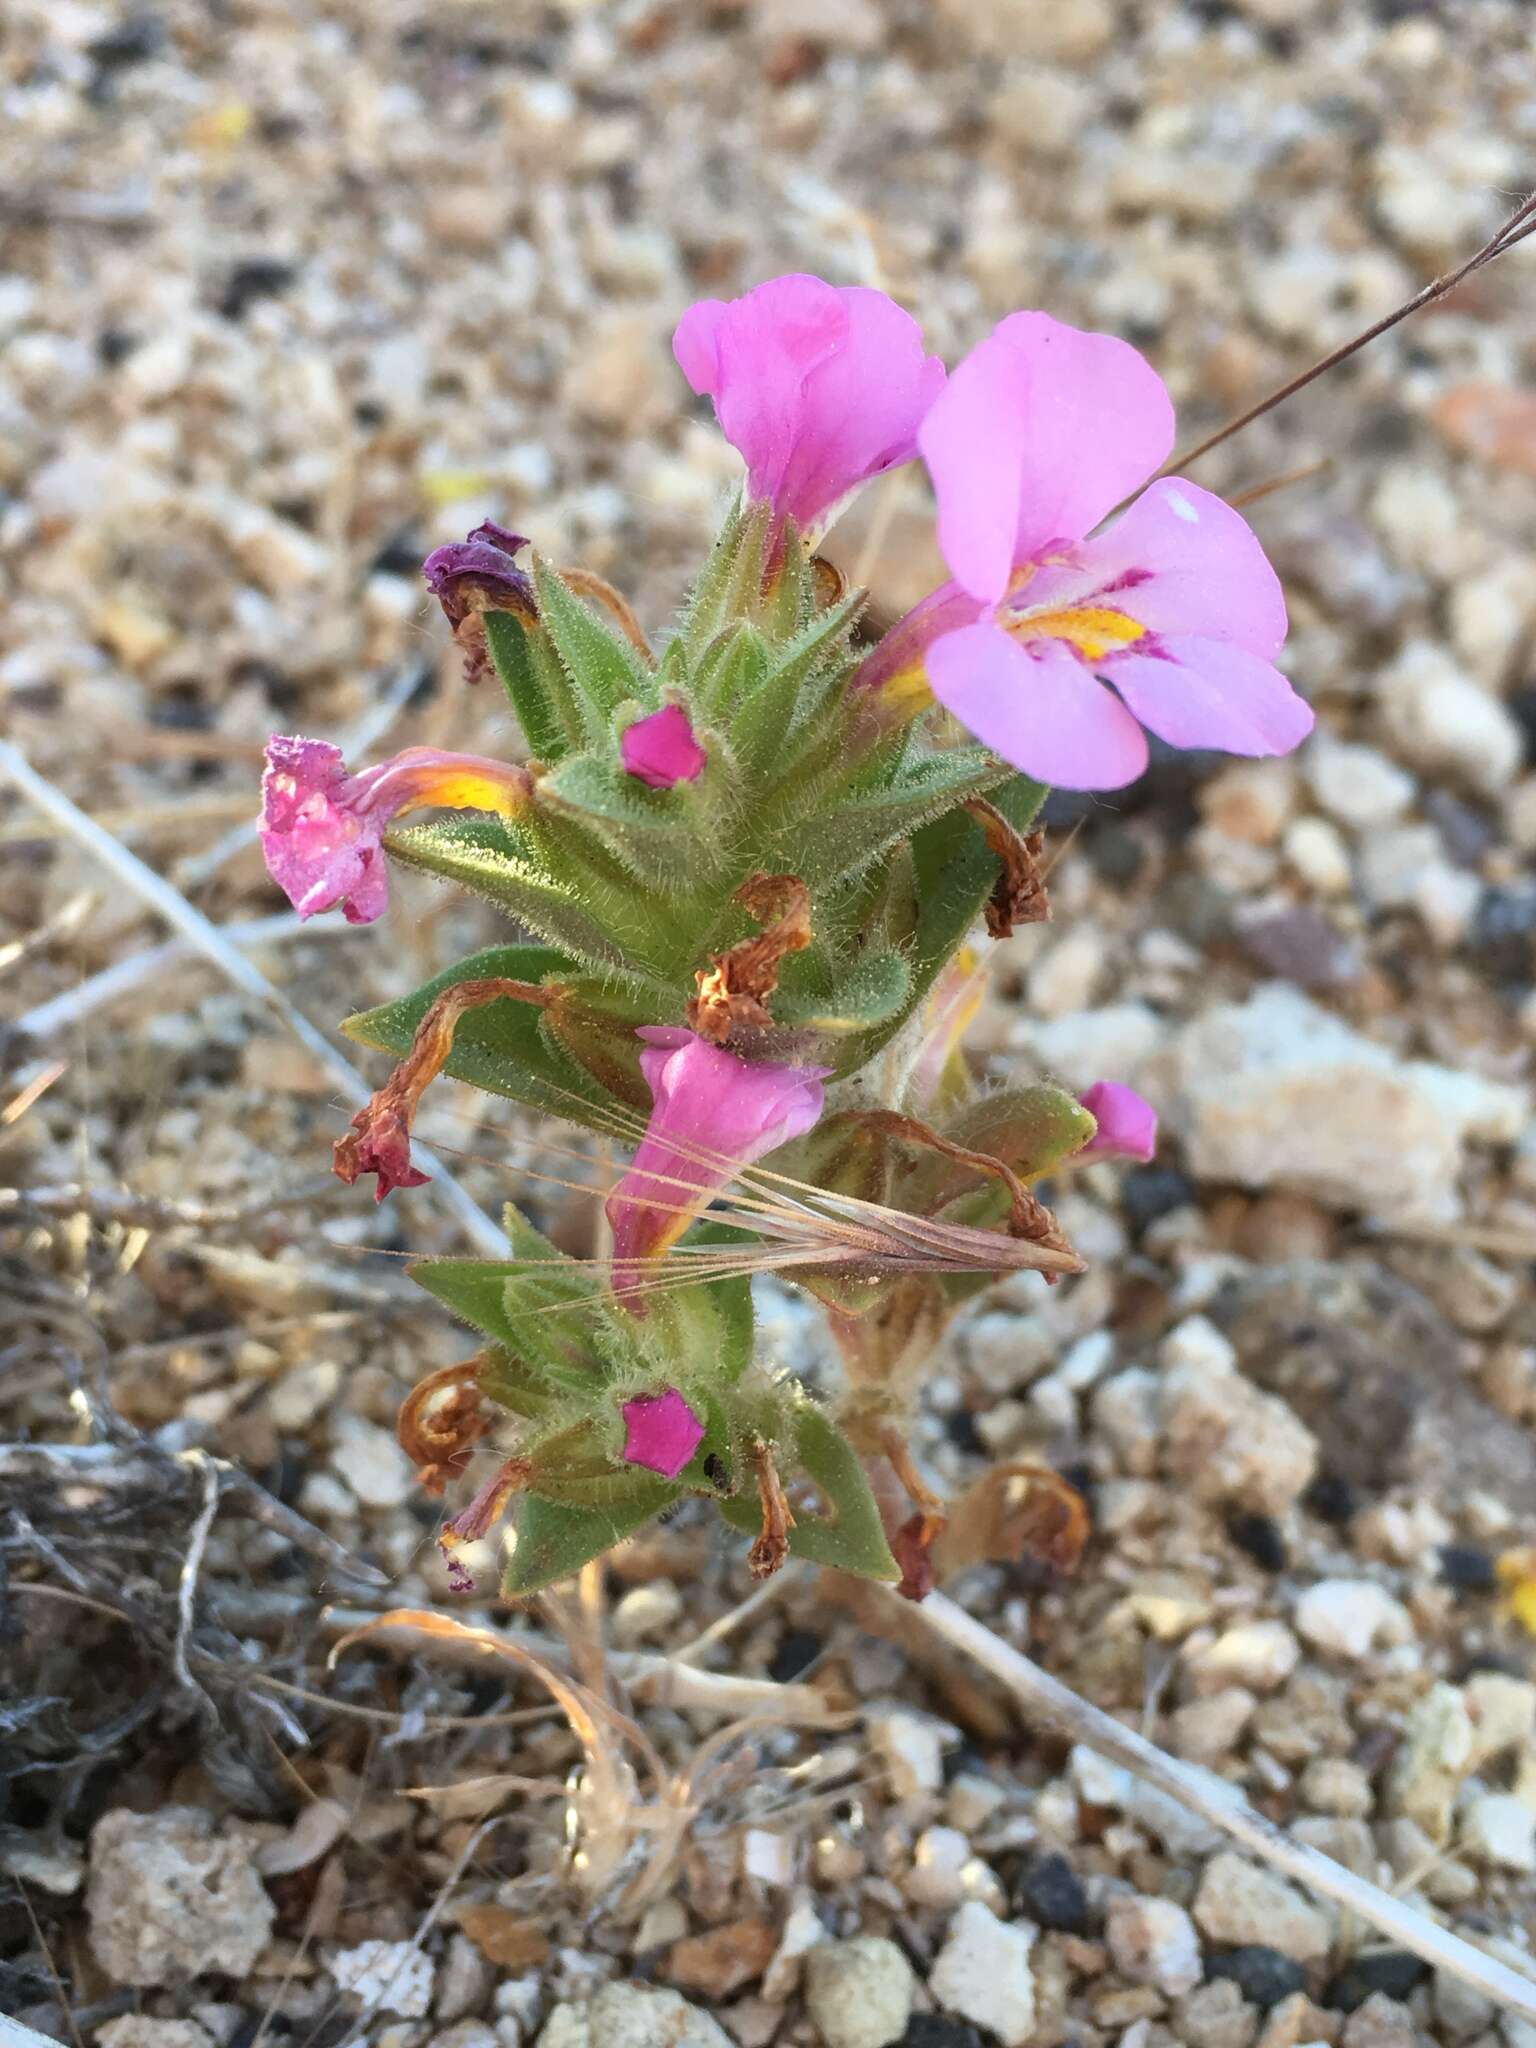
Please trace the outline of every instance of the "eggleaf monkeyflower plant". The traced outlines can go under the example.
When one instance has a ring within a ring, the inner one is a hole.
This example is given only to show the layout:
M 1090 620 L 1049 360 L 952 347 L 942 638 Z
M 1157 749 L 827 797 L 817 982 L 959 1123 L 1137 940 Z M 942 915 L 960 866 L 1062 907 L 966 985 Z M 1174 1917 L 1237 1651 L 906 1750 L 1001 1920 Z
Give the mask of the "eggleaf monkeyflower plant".
M 1128 344 L 1026 311 L 1006 320 L 947 376 L 909 316 L 881 293 L 791 275 L 687 312 L 673 342 L 680 368 L 746 462 L 746 481 L 659 653 L 618 594 L 491 523 L 428 557 L 424 573 L 475 673 L 500 679 L 528 745 L 521 763 L 416 748 L 357 772 L 319 740 L 273 739 L 264 783 L 263 844 L 270 872 L 300 913 L 379 918 L 395 861 L 485 896 L 525 935 L 480 952 L 345 1028 L 400 1062 L 335 1150 L 342 1178 L 375 1175 L 378 1195 L 417 1184 L 410 1125 L 424 1088 L 442 1071 L 635 1148 L 606 1201 L 612 1255 L 600 1263 L 565 1257 L 509 1204 L 505 1261 L 425 1259 L 414 1276 L 484 1340 L 472 1359 L 422 1381 L 402 1410 L 401 1436 L 430 1492 L 469 1492 L 468 1466 L 495 1449 L 494 1469 L 442 1531 L 455 1582 L 468 1584 L 459 1548 L 512 1516 L 505 1594 L 519 1597 L 570 1573 L 690 1494 L 714 1498 L 764 1576 L 793 1554 L 923 1592 L 948 1565 L 1025 1540 L 1066 1561 L 1082 1539 L 1081 1503 L 1049 1475 L 1011 1468 L 956 1504 L 938 1500 L 914 1468 L 907 1428 L 940 1332 L 970 1295 L 1011 1269 L 1057 1278 L 1082 1266 L 1035 1186 L 1074 1161 L 1151 1154 L 1156 1122 L 1138 1096 L 1108 1079 L 1080 1099 L 1050 1083 L 978 1089 L 960 1054 L 991 940 L 1049 912 L 1037 816 L 1048 787 L 1118 789 L 1145 767 L 1148 731 L 1175 745 L 1267 756 L 1296 746 L 1312 716 L 1273 663 L 1287 626 L 1277 578 L 1240 514 L 1190 481 L 1157 475 L 1172 445 L 1173 407 L 1154 369 Z M 927 464 L 948 580 L 871 645 L 858 632 L 865 601 L 816 552 L 831 519 L 860 485 L 915 457 Z M 828 1403 L 754 1353 L 751 1272 L 781 1270 L 825 1304 L 844 1372 Z

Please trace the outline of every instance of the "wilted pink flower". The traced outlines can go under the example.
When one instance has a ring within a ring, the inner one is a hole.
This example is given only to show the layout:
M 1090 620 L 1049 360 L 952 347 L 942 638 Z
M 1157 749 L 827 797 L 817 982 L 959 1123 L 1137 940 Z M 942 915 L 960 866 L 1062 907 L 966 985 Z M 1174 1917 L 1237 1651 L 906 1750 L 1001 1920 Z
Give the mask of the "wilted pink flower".
M 432 595 L 439 601 L 451 626 L 457 628 L 471 611 L 487 609 L 532 612 L 535 603 L 530 575 L 515 566 L 515 556 L 530 543 L 526 539 L 491 521 L 484 521 L 467 535 L 464 541 L 445 544 L 433 550 L 423 562 L 423 574 Z
M 473 756 L 415 747 L 356 775 L 348 775 L 341 752 L 326 741 L 275 736 L 268 741 L 262 787 L 261 844 L 268 871 L 303 919 L 340 905 L 350 923 L 370 923 L 387 908 L 388 883 L 381 845 L 384 829 L 399 813 L 426 806 L 488 810 L 515 817 L 530 802 L 531 780 L 526 769 Z
M 1102 1080 L 1094 1084 L 1080 1097 L 1081 1105 L 1096 1119 L 1097 1133 L 1074 1155 L 1078 1161 L 1094 1158 L 1121 1157 L 1146 1162 L 1154 1156 L 1158 1123 L 1156 1111 L 1129 1086 Z
M 934 695 L 995 752 L 1038 780 L 1077 789 L 1115 788 L 1135 779 L 1147 762 L 1146 728 L 1173 745 L 1261 756 L 1289 751 L 1310 731 L 1313 714 L 1271 662 L 1287 631 L 1278 580 L 1244 519 L 1220 499 L 1181 478 L 1153 482 L 1125 514 L 1096 536 L 1090 530 L 1155 471 L 1173 443 L 1173 408 L 1158 374 L 1129 344 L 1027 311 L 1008 318 L 960 364 L 924 419 L 917 438 L 936 490 L 940 546 L 955 579 L 900 623 L 860 676 L 865 685 L 898 692 L 923 670 Z
M 812 527 L 856 486 L 913 456 L 917 427 L 944 384 L 941 359 L 925 356 L 918 324 L 883 293 L 864 287 L 835 288 L 812 276 L 793 274 L 766 281 L 733 302 L 699 301 L 684 315 L 674 335 L 674 353 L 692 389 L 713 399 L 721 430 L 747 461 L 749 494 L 805 528 Z
M 677 705 L 669 705 L 629 725 L 621 735 L 620 750 L 624 770 L 652 788 L 667 789 L 682 781 L 694 781 L 708 762 L 706 753 L 696 740 L 686 713 Z
M 623 1457 L 627 1463 L 640 1465 L 670 1480 L 675 1479 L 692 1458 L 704 1434 L 704 1425 L 678 1390 L 671 1387 L 660 1395 L 635 1397 L 620 1405 L 626 1429 Z
M 639 1062 L 654 1099 L 647 1130 L 630 1167 L 608 1197 L 605 1210 L 612 1229 L 615 1287 L 621 1293 L 634 1287 L 634 1262 L 657 1257 L 678 1239 L 707 1201 L 742 1168 L 813 1127 L 821 1112 L 826 1068 L 750 1062 L 679 1027 L 644 1026 L 636 1034 L 646 1043 Z
M 336 1143 L 334 1171 L 349 1186 L 368 1172 L 377 1175 L 374 1198 L 378 1204 L 397 1188 L 410 1188 L 426 1184 L 430 1177 L 412 1165 L 410 1117 L 402 1108 L 394 1104 L 379 1112 L 372 1102 L 353 1119 L 352 1131 Z

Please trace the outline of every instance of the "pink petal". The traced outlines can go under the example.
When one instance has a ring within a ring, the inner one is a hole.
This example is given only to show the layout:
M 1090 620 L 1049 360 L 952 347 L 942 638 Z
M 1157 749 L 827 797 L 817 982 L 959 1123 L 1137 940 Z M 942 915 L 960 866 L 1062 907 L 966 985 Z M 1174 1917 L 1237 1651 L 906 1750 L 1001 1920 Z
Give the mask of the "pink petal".
M 1297 746 L 1313 728 L 1314 714 L 1280 671 L 1247 649 L 1221 640 L 1190 635 L 1159 637 L 1156 653 L 1144 653 L 1134 647 L 1108 658 L 1099 666 L 1140 722 L 1175 748 L 1210 748 L 1244 756 L 1282 755 Z
M 662 1395 L 637 1397 L 620 1404 L 626 1430 L 623 1457 L 626 1462 L 643 1466 L 670 1480 L 676 1478 L 692 1458 L 705 1433 L 703 1424 L 678 1390 L 669 1388 Z
M 667 789 L 679 782 L 695 780 L 707 763 L 707 755 L 696 741 L 686 713 L 678 706 L 670 705 L 628 726 L 620 737 L 621 758 L 625 771 L 654 789 Z
M 1215 495 L 1180 478 L 1154 482 L 1118 521 L 1081 547 L 1078 558 L 1098 602 L 1116 604 L 1154 634 L 1189 634 L 1232 643 L 1268 660 L 1281 648 L 1288 626 L 1281 584 L 1254 533 L 1239 513 Z M 1031 586 L 1025 589 L 1032 603 L 1041 601 Z M 1067 601 L 1052 591 L 1051 603 Z
M 1156 469 L 1173 443 L 1173 409 L 1162 381 L 1140 353 L 1116 337 L 1070 328 L 1037 311 L 1011 315 L 958 366 L 919 430 L 919 446 L 935 483 L 940 546 L 955 578 L 975 596 L 995 603 L 1003 596 L 1009 572 L 1053 543 L 1077 541 Z
M 1041 639 L 1023 646 L 991 622 L 969 626 L 938 639 L 928 651 L 927 670 L 935 695 L 986 746 L 1038 781 L 1074 789 L 1116 789 L 1135 779 L 1146 766 L 1148 746 L 1138 724 L 1117 698 L 1097 681 L 1074 652 L 1059 641 Z
M 679 1027 L 640 1027 L 637 1034 L 645 1044 L 639 1062 L 655 1099 L 647 1130 L 629 1168 L 604 1205 L 613 1232 L 615 1283 L 623 1291 L 625 1270 L 634 1260 L 657 1256 L 679 1237 L 709 1198 L 743 1167 L 812 1127 L 822 1111 L 824 1068 L 747 1061 Z
M 1075 1154 L 1080 1161 L 1093 1157 L 1127 1157 L 1146 1162 L 1155 1152 L 1158 1118 L 1152 1107 L 1129 1086 L 1102 1080 L 1088 1089 L 1080 1099 L 1082 1105 L 1097 1121 L 1096 1135 Z
M 693 390 L 712 397 L 722 431 L 747 461 L 749 493 L 805 526 L 863 481 L 912 456 L 917 425 L 943 382 L 943 364 L 923 354 L 920 330 L 910 316 L 882 294 L 860 287 L 837 289 L 812 276 L 794 274 L 766 281 L 734 302 L 704 301 L 687 311 L 674 334 L 674 353 Z

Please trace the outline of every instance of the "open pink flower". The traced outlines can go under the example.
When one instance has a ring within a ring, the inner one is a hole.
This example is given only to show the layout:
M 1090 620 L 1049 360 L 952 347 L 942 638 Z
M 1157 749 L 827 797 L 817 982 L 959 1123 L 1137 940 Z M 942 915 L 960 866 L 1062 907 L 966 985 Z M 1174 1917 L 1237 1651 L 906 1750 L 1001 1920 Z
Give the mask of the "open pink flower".
M 489 810 L 513 817 L 527 808 L 532 790 L 528 771 L 514 765 L 426 748 L 410 748 L 383 764 L 349 776 L 340 750 L 320 740 L 274 736 L 268 743 L 262 787 L 261 844 L 268 871 L 303 919 L 340 905 L 351 924 L 372 922 L 387 908 L 388 884 L 381 844 L 384 828 L 401 812 L 426 806 Z
M 897 692 L 923 670 L 934 695 L 995 752 L 1039 781 L 1079 789 L 1118 788 L 1141 774 L 1148 757 L 1144 727 L 1171 744 L 1256 756 L 1289 751 L 1310 731 L 1313 714 L 1271 662 L 1286 636 L 1286 613 L 1278 581 L 1246 521 L 1220 499 L 1181 478 L 1156 481 L 1101 534 L 1091 530 L 1158 468 L 1172 444 L 1174 412 L 1161 379 L 1136 350 L 1114 337 L 1072 329 L 1034 311 L 1008 317 L 960 364 L 924 419 L 917 438 L 937 493 L 939 542 L 954 579 L 901 621 L 861 675 L 863 684 Z
M 708 762 L 705 750 L 698 744 L 686 713 L 679 706 L 669 705 L 629 725 L 620 736 L 620 754 L 625 771 L 652 788 L 667 789 L 682 781 L 694 781 Z
M 622 1293 L 634 1287 L 636 1261 L 657 1257 L 678 1239 L 707 1201 L 742 1168 L 813 1127 L 822 1110 L 824 1068 L 750 1062 L 679 1027 L 643 1026 L 636 1032 L 645 1044 L 639 1062 L 654 1099 L 647 1130 L 630 1167 L 607 1198 L 606 1213 L 612 1229 L 615 1288 Z
M 1128 1086 L 1120 1083 L 1101 1081 L 1094 1084 L 1080 1097 L 1081 1105 L 1096 1119 L 1097 1133 L 1075 1155 L 1077 1160 L 1119 1157 L 1145 1162 L 1155 1155 L 1158 1121 L 1154 1108 Z
M 791 274 L 766 281 L 733 302 L 701 301 L 686 312 L 673 337 L 674 354 L 694 391 L 712 397 L 721 430 L 747 461 L 749 494 L 805 529 L 814 525 L 858 485 L 913 456 L 918 425 L 944 385 L 943 363 L 925 355 L 918 324 L 883 293 L 864 287 L 835 288 L 810 275 Z
M 670 1387 L 660 1395 L 635 1397 L 620 1404 L 626 1432 L 622 1456 L 625 1462 L 640 1465 L 668 1479 L 675 1479 L 690 1461 L 704 1435 L 704 1425 L 678 1390 Z

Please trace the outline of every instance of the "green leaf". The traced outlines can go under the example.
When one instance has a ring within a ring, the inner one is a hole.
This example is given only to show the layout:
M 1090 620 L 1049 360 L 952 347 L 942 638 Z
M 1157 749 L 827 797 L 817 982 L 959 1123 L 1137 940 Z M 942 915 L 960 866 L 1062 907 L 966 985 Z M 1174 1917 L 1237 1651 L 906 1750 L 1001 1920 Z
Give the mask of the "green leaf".
M 484 1397 L 513 1416 L 536 1425 L 547 1424 L 562 1397 L 530 1362 L 497 1345 L 483 1355 L 476 1381 Z
M 745 506 L 738 502 L 726 519 L 688 599 L 678 637 L 696 662 L 717 634 L 732 621 L 753 616 L 761 590 L 763 555 L 770 520 L 767 504 Z
M 646 1315 L 637 1328 L 638 1343 L 664 1373 L 669 1370 L 686 1379 L 707 1361 L 710 1381 L 718 1387 L 738 1381 L 753 1358 L 754 1320 L 749 1279 L 743 1275 L 698 1282 L 649 1296 Z M 689 1247 L 716 1245 L 731 1249 L 751 1243 L 749 1236 L 732 1226 L 706 1221 L 691 1228 L 683 1243 Z M 687 1270 L 676 1251 L 670 1260 L 673 1273 Z M 695 1256 L 687 1250 L 681 1258 Z
M 998 863 L 974 819 L 956 809 L 920 829 L 910 840 L 916 911 L 907 955 L 913 983 L 903 1012 L 852 1042 L 838 1064 L 840 1073 L 848 1073 L 869 1060 L 893 1037 L 978 920 L 998 874 Z M 989 792 L 989 799 L 1019 832 L 1027 831 L 1048 791 L 1021 774 Z
M 769 644 L 753 625 L 741 620 L 723 630 L 700 657 L 695 670 L 694 699 L 706 718 L 729 721 L 733 730 L 738 707 L 754 694 L 766 674 L 771 656 Z
M 547 635 L 513 612 L 490 611 L 482 615 L 487 649 L 533 755 L 544 764 L 556 763 L 580 741 L 581 728 L 567 679 Z
M 567 760 L 540 782 L 540 795 L 599 837 L 610 853 L 643 885 L 692 883 L 719 864 L 724 837 L 699 830 L 720 778 L 720 763 L 711 759 L 696 780 L 663 790 L 651 789 L 616 762 L 586 751 Z M 662 906 L 648 905 L 653 917 Z
M 636 1482 L 627 1499 L 604 1507 L 573 1506 L 529 1493 L 522 1497 L 516 1517 L 516 1544 L 505 1571 L 501 1591 L 508 1600 L 524 1598 L 570 1576 L 642 1527 L 645 1523 L 680 1497 L 684 1489 L 663 1480 Z
M 388 852 L 408 865 L 458 883 L 485 898 L 573 958 L 615 970 L 625 966 L 625 954 L 605 926 L 578 900 L 576 875 L 557 881 L 527 858 L 518 838 L 495 820 L 457 819 L 389 831 L 384 840 Z M 629 908 L 622 894 L 610 884 L 602 890 L 604 910 Z M 581 877 L 580 895 L 595 908 L 598 892 Z
M 605 1131 L 612 1116 L 611 1098 L 586 1073 L 548 1040 L 538 1007 L 504 998 L 462 1016 L 444 1071 L 452 1077 L 552 1114 Z M 542 945 L 523 944 L 486 948 L 451 966 L 404 998 L 349 1017 L 341 1027 L 353 1040 L 402 1057 L 409 1051 L 416 1029 L 430 1004 L 442 991 L 463 981 L 502 977 L 536 983 L 573 973 L 566 955 Z
M 569 588 L 557 572 L 536 553 L 533 568 L 540 617 L 575 690 L 584 728 L 592 741 L 599 741 L 606 732 L 613 712 L 628 699 L 654 704 L 656 678 L 632 646 L 604 623 Z
M 827 1518 L 799 1512 L 788 1542 L 791 1555 L 881 1581 L 895 1581 L 902 1576 L 887 1542 L 876 1503 L 856 1453 L 839 1430 L 820 1409 L 807 1400 L 795 1410 L 796 1460 L 833 1511 Z M 721 1504 L 721 1512 L 733 1527 L 755 1535 L 759 1526 L 759 1508 L 754 1496 L 739 1495 Z
M 891 847 L 971 798 L 987 793 L 1010 774 L 985 748 L 963 747 L 919 761 L 886 786 L 843 797 L 796 831 L 797 871 L 815 886 L 829 886 L 867 869 Z
M 786 975 L 784 987 L 774 1003 L 780 1025 L 840 1037 L 868 1030 L 903 1011 L 912 980 L 904 957 L 893 949 L 870 945 L 841 979 L 826 994 L 798 996 Z
M 593 1318 L 602 1312 L 595 1300 L 600 1285 L 592 1270 L 566 1257 L 508 1202 L 503 1219 L 513 1257 L 508 1261 L 434 1259 L 417 1262 L 407 1270 L 418 1284 L 508 1350 L 554 1392 L 591 1394 L 606 1376 L 591 1349 Z

